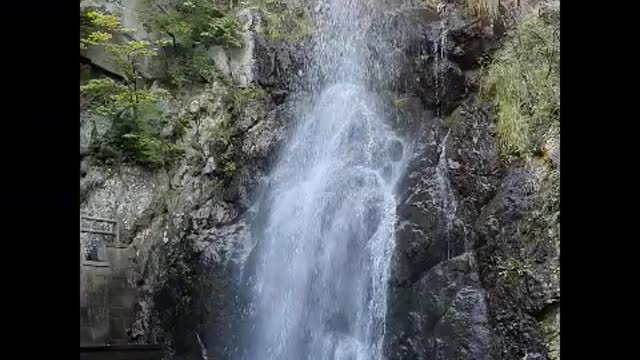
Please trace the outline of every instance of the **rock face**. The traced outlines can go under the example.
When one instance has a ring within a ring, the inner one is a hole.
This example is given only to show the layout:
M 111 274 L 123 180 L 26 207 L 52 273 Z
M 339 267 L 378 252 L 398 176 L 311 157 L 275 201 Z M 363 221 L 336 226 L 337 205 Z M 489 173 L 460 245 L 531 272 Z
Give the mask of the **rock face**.
M 231 79 L 238 87 L 245 87 L 250 85 L 254 82 L 255 72 L 255 56 L 256 36 L 261 32 L 261 20 L 259 12 L 247 9 L 238 12 L 237 18 L 242 34 L 242 41 L 244 45 L 240 48 L 225 49 L 221 46 L 214 46 L 209 49 L 209 54 L 215 61 L 216 66 L 220 73 L 228 79 Z
M 480 279 L 476 257 L 473 247 L 473 221 L 478 215 L 477 203 L 484 201 L 492 194 L 492 187 L 498 183 L 498 163 L 493 129 L 486 113 L 479 109 L 462 113 L 470 115 L 453 128 L 439 118 L 427 119 L 419 136 L 421 145 L 415 149 L 413 162 L 406 174 L 406 183 L 401 185 L 401 195 L 398 210 L 396 249 L 393 261 L 390 306 L 387 316 L 387 353 L 390 359 L 492 359 L 493 336 L 485 292 Z M 490 181 L 475 175 L 495 175 Z M 468 157 L 474 157 L 473 161 L 467 163 Z M 465 196 L 459 196 L 465 190 Z
M 286 95 L 290 93 L 300 85 L 300 81 L 304 74 L 304 66 L 309 60 L 305 50 L 310 46 L 307 42 L 285 40 L 269 41 L 260 34 L 256 35 L 256 65 L 255 69 L 256 73 L 256 80 L 259 85 L 265 89 L 269 89 L 275 101 L 279 104 L 283 102 Z
M 139 15 L 144 8 L 144 0 L 82 0 L 80 3 L 80 10 L 97 10 L 118 16 L 121 24 L 124 28 L 134 30 L 130 35 L 134 40 L 148 40 L 151 36 L 146 30 Z M 102 49 L 98 47 L 92 47 L 83 54 L 88 59 L 89 63 L 112 74 L 122 77 L 124 76 L 119 67 L 111 60 L 109 55 Z M 156 78 L 160 78 L 164 76 L 161 59 L 157 58 L 151 58 L 146 60 L 145 64 L 141 67 L 142 75 L 149 79 Z
M 153 170 L 134 165 L 118 164 L 107 166 L 97 163 L 92 150 L 108 133 L 112 125 L 110 120 L 83 111 L 80 119 L 81 139 L 81 213 L 107 218 L 115 218 L 121 222 L 121 239 L 135 253 L 134 268 L 128 275 L 129 284 L 139 289 L 134 323 L 129 334 L 131 342 L 166 344 L 170 356 L 177 358 L 201 358 L 203 347 L 210 358 L 227 358 L 237 340 L 233 325 L 239 323 L 240 311 L 238 301 L 237 274 L 252 246 L 248 221 L 252 214 L 249 208 L 254 203 L 252 195 L 269 168 L 274 153 L 285 136 L 291 112 L 283 103 L 291 88 L 291 83 L 268 83 L 274 79 L 294 79 L 299 69 L 279 62 L 284 57 L 301 67 L 301 50 L 288 54 L 289 47 L 267 42 L 260 33 L 260 16 L 255 11 L 243 10 L 240 14 L 245 46 L 241 49 L 224 51 L 218 55 L 228 68 L 228 85 L 216 82 L 188 89 L 165 104 L 165 109 L 189 119 L 185 135 L 177 143 L 186 150 L 184 156 L 172 166 Z M 125 18 L 136 11 L 128 5 L 104 2 L 85 3 L 101 9 L 107 8 Z M 234 99 L 234 94 L 239 88 L 254 89 L 258 95 L 238 103 Z M 264 64 L 277 64 L 279 73 L 267 74 Z M 228 119 L 232 127 L 222 129 Z M 89 56 L 91 60 L 99 62 L 99 58 Z M 221 138 L 222 130 L 228 140 Z M 258 86 L 267 90 L 260 93 Z M 227 169 L 231 162 L 233 171 Z
M 473 103 L 464 103 L 457 111 L 457 124 L 449 128 L 437 124 L 437 118 L 427 132 L 433 140 L 416 152 L 413 169 L 408 171 L 406 189 L 398 208 L 397 240 L 387 319 L 387 346 L 389 359 L 522 359 L 525 355 L 553 359 L 558 358 L 559 290 L 559 170 L 550 168 L 542 159 L 516 163 L 505 169 L 498 160 L 493 111 Z
M 448 16 L 442 22 L 432 13 L 430 18 L 399 10 L 390 26 L 404 34 L 406 61 L 394 86 L 399 98 L 421 98 L 421 104 L 410 101 L 402 106 L 413 108 L 425 106 L 439 116 L 432 118 L 419 111 L 405 112 L 403 122 L 411 124 L 417 144 L 404 182 L 399 187 L 397 235 L 388 302 L 386 350 L 389 359 L 559 359 L 559 135 L 556 127 L 549 128 L 544 147 L 548 159 L 527 158 L 504 165 L 498 154 L 495 110 L 492 104 L 481 102 L 475 95 L 478 83 L 477 69 L 480 57 L 492 53 L 504 31 L 497 25 L 490 31 L 456 2 L 450 1 L 439 12 Z
M 465 1 L 442 1 L 437 8 L 426 7 L 422 1 L 398 1 L 398 8 L 390 13 L 385 13 L 378 22 L 381 29 L 374 32 L 384 34 L 388 37 L 380 40 L 393 45 L 377 56 L 397 65 L 396 71 L 390 74 L 386 74 L 383 80 L 393 91 L 418 97 L 437 115 L 444 117 L 448 116 L 464 98 L 477 90 L 478 71 L 481 59 L 495 50 L 504 34 L 501 24 L 497 21 L 494 26 L 490 26 L 476 17 L 469 14 Z

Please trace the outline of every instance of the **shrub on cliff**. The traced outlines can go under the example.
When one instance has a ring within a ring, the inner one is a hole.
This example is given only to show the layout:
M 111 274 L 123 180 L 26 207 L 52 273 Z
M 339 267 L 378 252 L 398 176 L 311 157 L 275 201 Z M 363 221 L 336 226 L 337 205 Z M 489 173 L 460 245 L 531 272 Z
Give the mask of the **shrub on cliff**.
M 225 48 L 238 48 L 243 46 L 243 40 L 238 23 L 232 15 L 222 10 L 224 5 L 220 1 L 200 0 L 179 1 L 175 0 L 146 0 L 146 9 L 143 13 L 143 21 L 148 30 L 168 36 L 171 40 L 167 53 L 167 64 L 169 79 L 172 85 L 179 87 L 198 81 L 209 81 L 214 73 L 214 61 L 206 54 L 210 46 L 219 45 Z
M 265 36 L 271 40 L 298 40 L 304 37 L 310 33 L 312 28 L 308 6 L 305 2 L 300 1 L 274 0 L 250 0 L 249 2 L 263 11 L 265 23 Z
M 91 11 L 81 14 L 81 23 L 86 24 L 82 28 L 81 49 L 92 47 L 102 47 L 123 75 L 122 81 L 117 81 L 111 78 L 92 79 L 80 87 L 84 102 L 90 111 L 113 120 L 113 125 L 107 141 L 95 149 L 97 157 L 109 162 L 116 158 L 137 162 L 151 167 L 160 166 L 171 160 L 181 152 L 173 142 L 176 134 L 162 135 L 162 129 L 170 125 L 174 131 L 180 131 L 181 124 L 161 112 L 159 101 L 168 94 L 164 89 L 152 88 L 144 85 L 140 73 L 140 65 L 147 57 L 157 55 L 158 48 L 166 43 L 161 41 L 155 43 L 127 39 L 126 34 L 130 31 L 122 28 L 117 16 Z
M 501 154 L 507 158 L 522 155 L 538 150 L 543 133 L 553 124 L 560 121 L 560 107 L 559 96 L 560 90 L 559 41 L 559 18 L 555 16 L 540 16 L 536 14 L 524 19 L 492 62 L 486 67 L 480 94 L 495 101 L 497 108 L 497 129 Z

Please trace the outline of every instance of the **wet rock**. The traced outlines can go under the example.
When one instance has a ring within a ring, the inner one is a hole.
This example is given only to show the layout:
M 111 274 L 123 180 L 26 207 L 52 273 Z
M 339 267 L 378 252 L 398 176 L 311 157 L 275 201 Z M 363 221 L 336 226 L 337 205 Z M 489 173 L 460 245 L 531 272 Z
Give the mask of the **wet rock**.
M 210 200 L 192 213 L 191 217 L 193 224 L 193 228 L 196 232 L 205 230 L 212 227 L 216 227 L 227 224 L 238 216 L 237 212 L 233 207 L 226 203 L 212 200 Z
M 396 242 L 395 265 L 392 277 L 399 282 L 407 281 L 414 282 L 428 269 L 446 259 L 460 254 L 464 249 L 464 232 L 459 222 L 455 220 L 456 211 L 453 207 L 455 200 L 451 191 L 447 171 L 445 152 L 445 141 L 446 135 L 443 122 L 434 120 L 419 134 L 424 143 L 414 150 L 408 168 L 400 186 L 401 192 L 397 208 L 398 220 Z
M 541 315 L 549 305 L 559 301 L 559 237 L 554 222 L 559 221 L 554 215 L 558 208 L 553 189 L 554 177 L 541 160 L 512 165 L 494 197 L 481 212 L 475 227 L 477 236 L 476 245 L 482 285 L 490 295 L 487 304 L 496 336 L 494 340 L 506 359 L 520 359 L 530 354 L 542 354 L 546 360 L 546 340 L 535 317 Z
M 403 146 L 401 142 L 397 140 L 395 140 L 390 142 L 388 149 L 388 155 L 391 160 L 395 162 L 397 162 L 401 160 L 403 155 Z
M 389 336 L 387 340 L 386 349 L 390 359 L 419 359 L 436 358 L 459 359 L 492 359 L 490 351 L 491 333 L 484 297 L 472 260 L 472 254 L 466 253 L 460 256 L 444 261 L 431 269 L 418 281 L 408 286 L 395 290 L 392 296 L 393 301 L 387 317 Z
M 463 70 L 469 70 L 479 67 L 481 58 L 495 50 L 500 39 L 503 34 L 499 25 L 493 27 L 487 22 L 470 15 L 465 7 L 450 7 L 447 12 L 446 23 L 448 31 L 448 42 L 452 45 L 447 49 L 449 58 L 454 62 Z
M 436 354 L 436 358 L 451 359 L 493 359 L 491 352 L 491 343 L 492 337 L 485 300 L 485 294 L 483 290 L 477 287 L 465 287 L 460 289 L 448 310 L 434 328 L 433 352 Z
M 522 359 L 526 357 L 555 358 L 559 344 L 559 313 L 554 312 L 559 300 L 559 214 L 557 177 L 560 170 L 541 159 L 531 159 L 513 162 L 506 170 L 498 154 L 493 106 L 467 99 L 444 121 L 449 136 L 443 136 L 444 129 L 416 133 L 423 143 L 412 157 L 402 189 L 407 189 L 398 208 L 397 243 L 392 266 L 392 275 L 387 320 L 388 336 L 386 348 L 392 359 L 450 358 L 455 359 Z M 448 261 L 442 243 L 464 237 L 465 254 Z M 441 217 L 448 198 L 455 201 L 455 227 L 445 227 L 447 217 Z M 439 173 L 450 187 L 449 196 L 442 196 L 437 178 Z M 558 138 L 551 130 L 544 138 L 552 149 Z M 468 267 L 461 265 L 458 258 L 468 257 Z M 438 151 L 444 151 L 444 173 L 439 165 L 443 160 Z
M 474 101 L 465 101 L 448 117 L 447 122 L 451 129 L 447 151 L 450 180 L 460 202 L 462 212 L 468 221 L 472 221 L 479 213 L 482 206 L 488 202 L 499 184 L 502 169 L 498 152 L 495 123 L 495 114 L 492 107 L 486 104 L 482 105 Z
M 283 102 L 282 97 L 289 93 L 299 84 L 300 80 L 304 74 L 301 71 L 304 65 L 308 62 L 307 57 L 308 44 L 295 41 L 280 40 L 276 41 L 269 41 L 262 36 L 258 34 L 255 39 L 256 63 L 256 80 L 259 85 L 276 94 L 278 104 Z

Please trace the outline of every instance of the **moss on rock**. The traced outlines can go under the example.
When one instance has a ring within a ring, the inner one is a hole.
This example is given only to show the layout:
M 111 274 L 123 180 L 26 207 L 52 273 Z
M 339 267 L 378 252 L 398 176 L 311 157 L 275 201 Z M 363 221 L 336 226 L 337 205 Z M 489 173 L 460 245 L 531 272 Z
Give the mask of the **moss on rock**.
M 502 156 L 507 159 L 516 156 L 524 156 L 531 153 L 540 142 L 540 137 L 549 126 L 560 121 L 559 87 L 560 83 L 559 50 L 559 18 L 551 16 L 541 16 L 534 14 L 524 19 L 491 64 L 486 68 L 481 87 L 481 95 L 495 101 L 498 115 L 497 128 L 500 148 Z

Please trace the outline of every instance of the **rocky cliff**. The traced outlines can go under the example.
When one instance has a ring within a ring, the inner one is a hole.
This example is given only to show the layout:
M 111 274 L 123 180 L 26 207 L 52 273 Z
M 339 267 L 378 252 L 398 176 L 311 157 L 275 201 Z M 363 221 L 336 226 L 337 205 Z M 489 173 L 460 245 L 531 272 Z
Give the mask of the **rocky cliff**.
M 403 38 L 398 44 L 399 67 L 383 86 L 398 131 L 408 134 L 414 143 L 411 163 L 398 192 L 397 246 L 394 255 L 387 321 L 387 352 L 389 359 L 559 359 L 559 135 L 554 123 L 544 123 L 536 133 L 535 150 L 505 157 L 501 141 L 503 108 L 494 96 L 481 96 L 485 66 L 517 37 L 522 22 L 531 17 L 544 18 L 557 13 L 557 3 L 528 2 L 513 12 L 503 6 L 503 20 L 491 20 L 470 12 L 466 1 L 420 2 L 400 1 L 398 9 L 382 23 L 389 37 Z M 96 150 L 115 125 L 111 119 L 83 109 L 80 119 L 81 212 L 116 219 L 122 223 L 122 239 L 135 255 L 135 267 L 128 280 L 140 290 L 130 341 L 165 343 L 170 358 L 231 358 L 239 341 L 237 327 L 242 321 L 243 304 L 240 271 L 252 249 L 251 226 L 260 203 L 260 185 L 265 179 L 292 122 L 289 97 L 305 91 L 298 80 L 305 69 L 308 37 L 279 38 L 266 21 L 275 17 L 258 6 L 240 8 L 235 12 L 244 44 L 239 50 L 213 46 L 208 51 L 215 64 L 215 79 L 182 87 L 161 104 L 163 111 L 183 119 L 184 131 L 175 141 L 184 151 L 177 160 L 160 167 L 150 167 L 123 160 L 104 162 Z M 143 39 L 150 38 L 137 16 L 146 5 L 142 2 L 82 1 L 81 8 L 102 9 L 120 17 L 125 25 L 139 30 L 130 35 Z M 83 79 L 121 75 L 99 51 L 84 53 Z M 162 55 L 144 68 L 145 81 L 158 87 L 166 76 Z
M 504 104 L 491 97 L 480 96 L 489 58 L 495 57 L 493 68 L 507 61 L 501 51 L 526 37 L 530 28 L 520 25 L 557 14 L 557 3 L 528 4 L 502 23 L 487 23 L 471 16 L 460 2 L 446 2 L 440 9 L 444 21 L 422 23 L 427 45 L 416 44 L 411 51 L 438 58 L 438 62 L 412 63 L 408 74 L 425 77 L 400 82 L 408 94 L 432 99 L 421 104 L 433 109 L 437 116 L 420 124 L 414 160 L 401 187 L 396 248 L 388 323 L 387 349 L 391 359 L 559 359 L 559 171 L 560 164 L 557 124 L 548 113 L 536 139 L 539 149 L 506 159 L 501 143 L 509 134 L 500 131 L 505 122 Z M 420 26 L 411 25 L 407 30 L 415 40 L 421 37 L 413 31 Z M 422 105 L 409 97 L 407 107 L 418 108 Z

